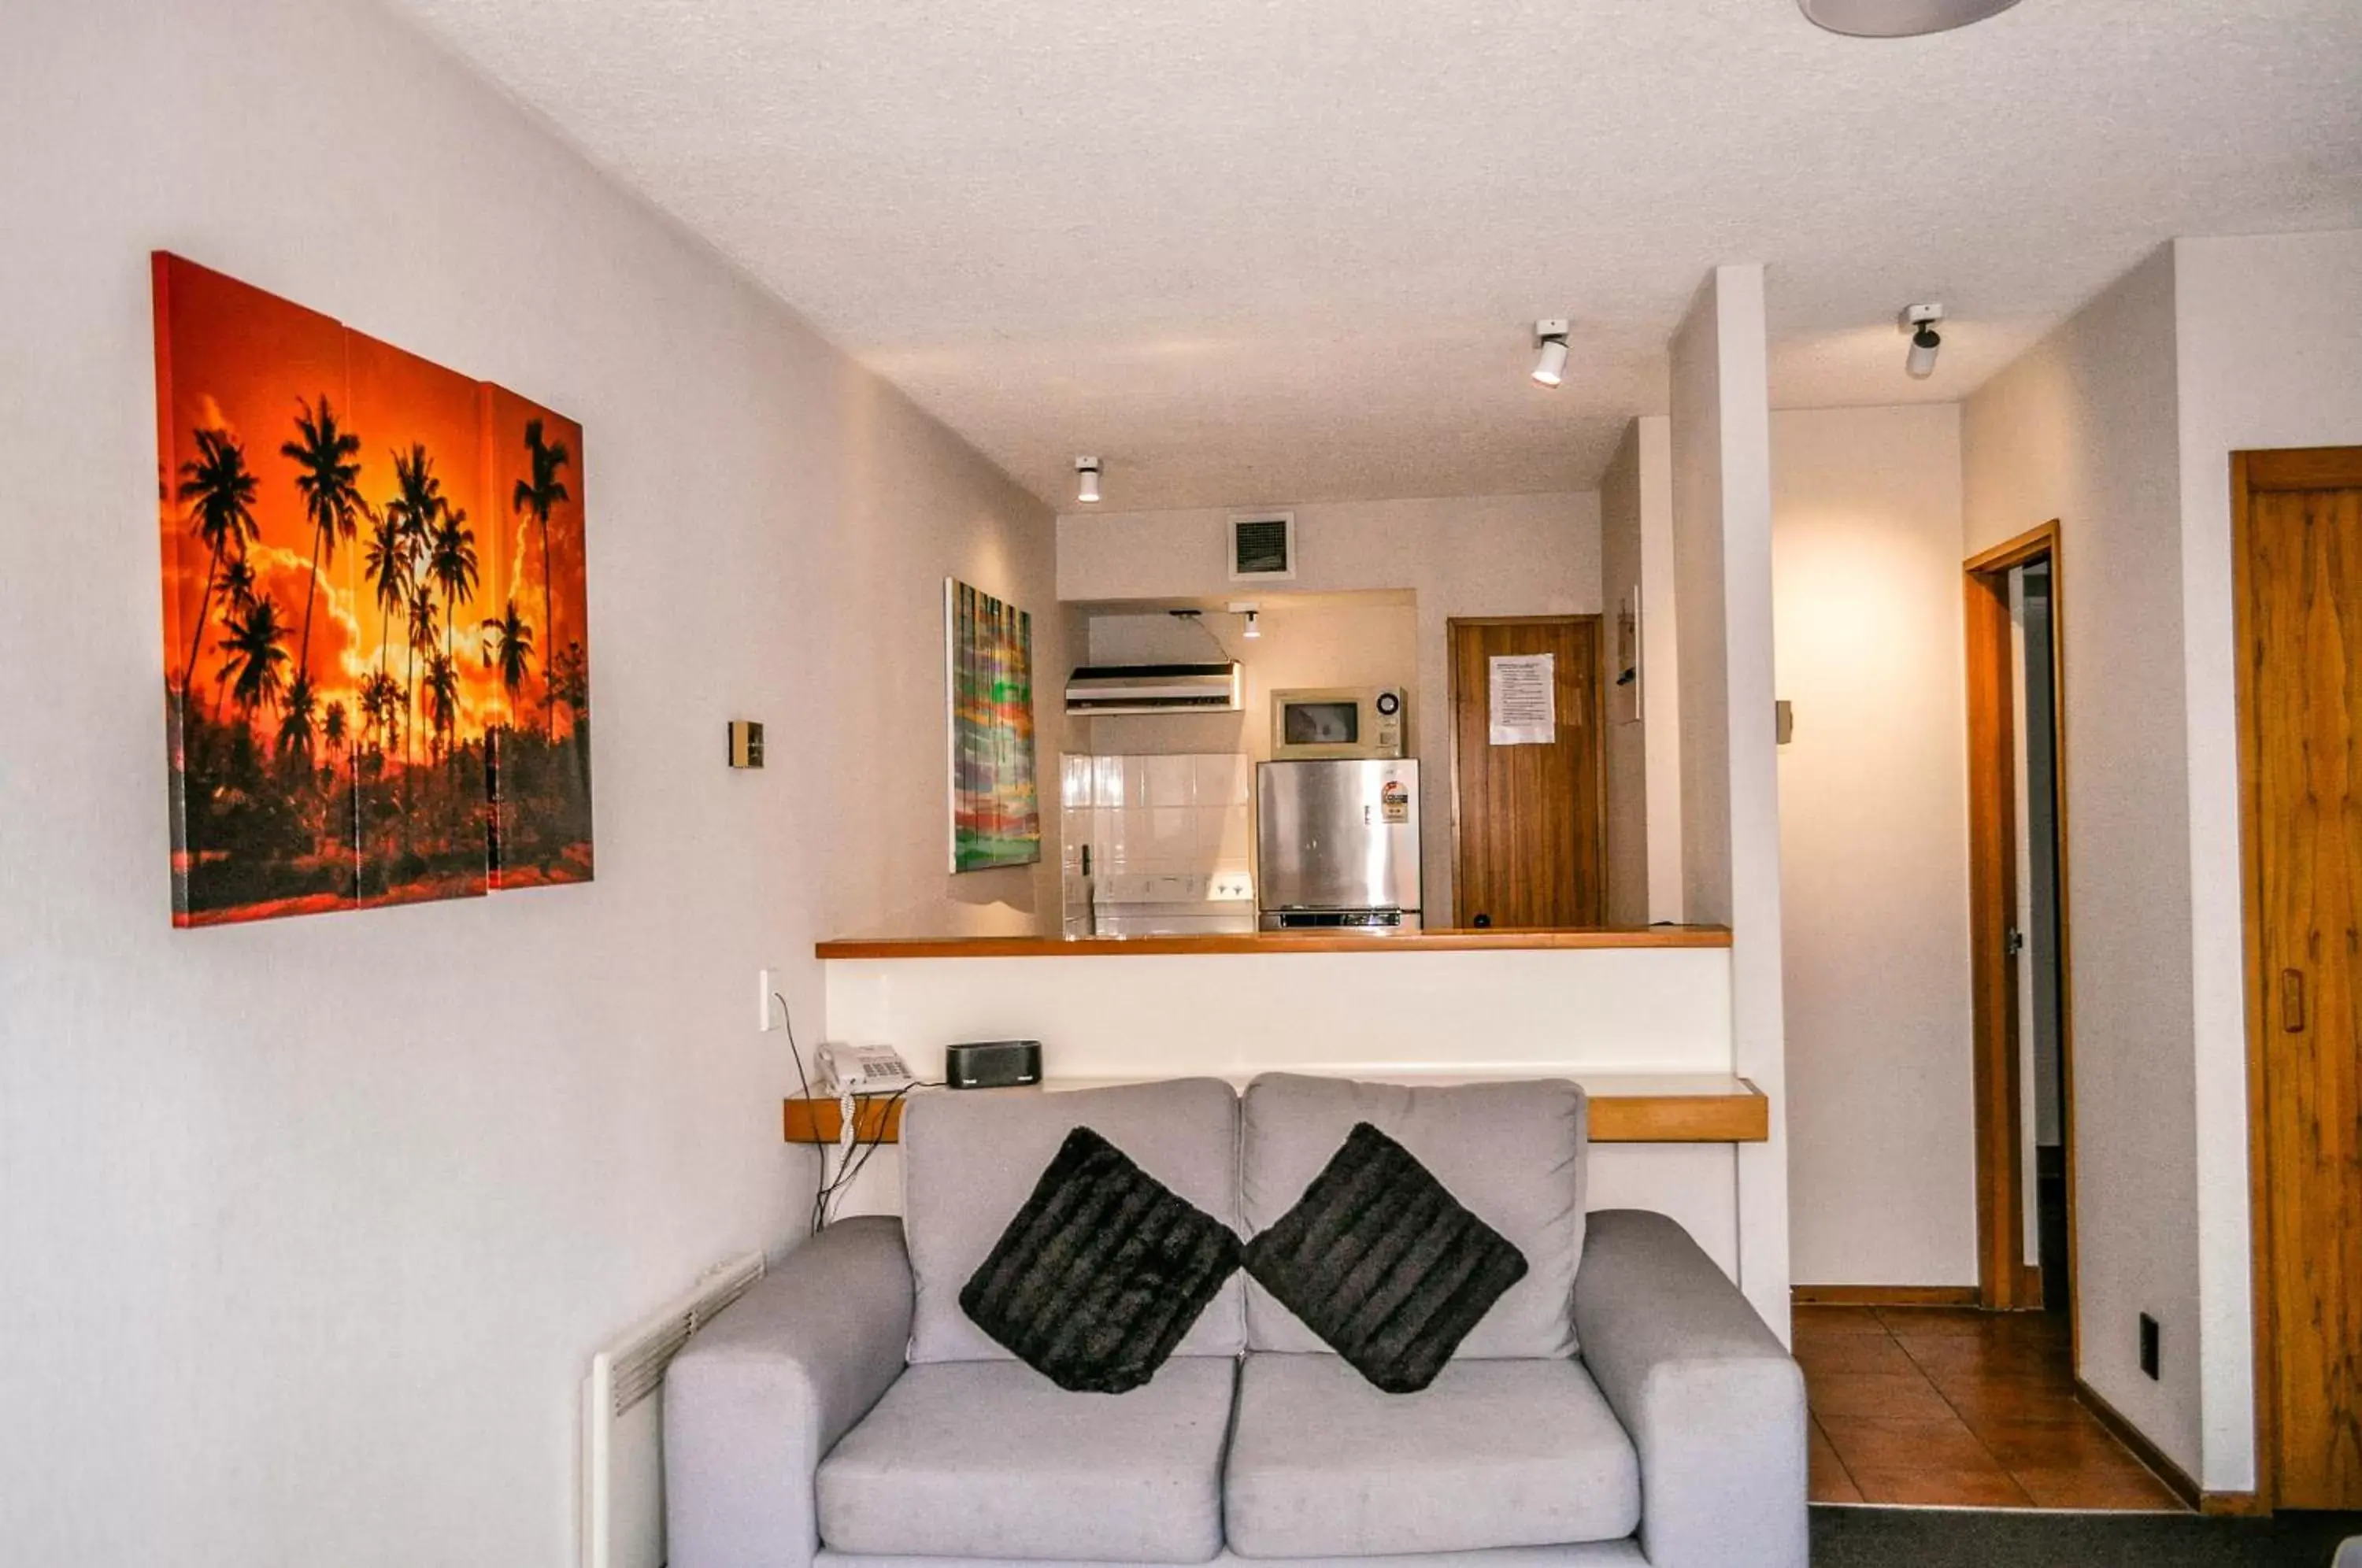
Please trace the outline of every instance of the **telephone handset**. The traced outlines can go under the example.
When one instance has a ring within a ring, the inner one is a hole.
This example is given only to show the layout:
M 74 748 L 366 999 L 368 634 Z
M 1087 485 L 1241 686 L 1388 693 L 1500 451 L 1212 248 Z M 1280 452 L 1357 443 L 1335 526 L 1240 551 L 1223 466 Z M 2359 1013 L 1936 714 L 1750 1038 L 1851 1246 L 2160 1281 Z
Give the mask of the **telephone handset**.
M 824 1042 L 817 1050 L 819 1080 L 814 1086 L 817 1093 L 834 1096 L 884 1094 L 914 1088 L 917 1080 L 898 1053 L 889 1046 L 879 1044 L 861 1045 Z

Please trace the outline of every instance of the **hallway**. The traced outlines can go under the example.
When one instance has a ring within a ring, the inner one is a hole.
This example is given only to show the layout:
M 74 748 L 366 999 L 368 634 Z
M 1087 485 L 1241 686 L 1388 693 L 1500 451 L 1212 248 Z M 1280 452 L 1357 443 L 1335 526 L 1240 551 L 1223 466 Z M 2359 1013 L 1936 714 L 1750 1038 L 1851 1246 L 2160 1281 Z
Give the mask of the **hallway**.
M 1805 1371 L 1812 1413 L 1810 1496 L 1813 1502 L 2086 1509 L 2186 1511 L 2181 1502 L 2125 1448 L 2073 1395 L 2067 1319 L 2048 1313 L 1988 1314 L 1967 1309 L 1799 1306 L 1794 1314 L 1795 1355 Z

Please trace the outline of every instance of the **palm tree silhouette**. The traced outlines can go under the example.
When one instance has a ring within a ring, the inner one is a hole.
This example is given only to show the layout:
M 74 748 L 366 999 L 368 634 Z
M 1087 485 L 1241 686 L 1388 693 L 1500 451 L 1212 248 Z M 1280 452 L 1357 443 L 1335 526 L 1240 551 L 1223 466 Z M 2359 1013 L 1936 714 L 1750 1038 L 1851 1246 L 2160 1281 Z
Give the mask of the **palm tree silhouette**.
M 437 617 L 431 585 L 421 581 L 414 591 L 409 604 L 407 633 L 408 652 L 407 657 L 405 712 L 414 729 L 416 715 L 417 660 L 420 654 L 433 655 L 436 650 L 438 631 Z M 405 770 L 411 765 L 410 746 L 405 741 L 404 753 Z
M 265 593 L 244 616 L 227 623 L 227 635 L 215 647 L 229 657 L 224 668 L 232 699 L 249 718 L 259 709 L 278 705 L 282 694 L 281 669 L 289 657 L 282 645 L 289 627 L 280 618 L 275 600 Z
M 569 641 L 565 647 L 553 653 L 546 662 L 546 678 L 554 701 L 569 708 L 579 727 L 588 717 L 589 685 L 586 658 L 582 646 L 579 641 Z
M 320 569 L 333 565 L 337 542 L 355 540 L 359 521 L 368 511 L 358 487 L 359 437 L 339 429 L 326 393 L 322 392 L 316 409 L 299 399 L 298 437 L 283 443 L 280 452 L 298 464 L 297 486 L 304 498 L 306 513 L 313 525 L 312 581 L 307 591 L 302 636 L 299 646 L 299 674 L 308 675 L 310 632 Z
M 478 580 L 479 560 L 473 531 L 466 526 L 468 515 L 465 510 L 446 506 L 435 533 L 426 563 L 427 579 L 444 591 L 445 618 L 443 650 L 447 658 L 452 650 L 453 622 L 457 602 L 463 598 L 471 602 Z
M 430 655 L 425 683 L 426 709 L 434 734 L 438 763 L 451 755 L 458 712 L 459 690 L 455 660 L 447 653 L 436 652 Z
M 529 676 L 535 640 L 532 626 L 522 618 L 513 598 L 508 600 L 503 616 L 481 623 L 485 642 L 483 656 L 485 668 L 498 668 L 502 684 L 513 698 L 520 691 Z
M 317 735 L 317 698 L 307 672 L 300 669 L 287 687 L 276 741 L 281 756 L 302 756 L 308 774 Z
M 259 535 L 252 509 L 257 489 L 256 477 L 247 469 L 242 447 L 226 428 L 205 427 L 194 432 L 199 457 L 182 465 L 178 499 L 190 507 L 193 532 L 209 547 L 210 557 L 182 682 L 184 701 L 193 687 L 216 577 L 226 554 L 234 549 L 242 559 L 247 545 Z
M 418 580 L 446 504 L 431 458 L 422 444 L 414 442 L 408 454 L 393 453 L 397 493 L 384 510 L 394 526 L 402 580 L 401 602 L 409 611 L 408 648 L 405 676 L 405 723 L 414 725 L 416 656 L 421 647 L 421 601 L 426 602 L 425 642 L 429 648 L 434 645 L 431 602 Z M 405 742 L 404 763 L 406 771 L 411 756 Z
M 381 628 L 380 672 L 385 672 L 393 613 L 408 602 L 408 585 L 404 548 L 399 523 L 388 511 L 375 514 L 364 560 L 364 578 L 373 585 L 373 599 L 381 613 Z
M 257 577 L 250 557 L 242 545 L 238 553 L 223 562 L 219 574 L 219 585 L 225 603 L 226 623 L 245 616 L 255 605 Z M 218 723 L 227 680 L 226 668 L 217 673 L 215 700 L 212 716 Z
M 526 424 L 524 442 L 528 450 L 531 478 L 517 480 L 513 491 L 513 511 L 529 512 L 536 521 L 541 536 L 545 606 L 544 636 L 549 646 L 556 646 L 553 584 L 550 568 L 549 517 L 556 505 L 569 499 L 569 492 L 558 474 L 571 458 L 566 444 L 545 441 L 543 420 L 535 417 Z M 550 734 L 554 741 L 554 700 L 546 704 Z
M 343 755 L 348 735 L 348 711 L 345 703 L 340 701 L 329 702 L 321 717 L 320 738 L 330 754 L 329 771 L 334 772 L 335 759 Z

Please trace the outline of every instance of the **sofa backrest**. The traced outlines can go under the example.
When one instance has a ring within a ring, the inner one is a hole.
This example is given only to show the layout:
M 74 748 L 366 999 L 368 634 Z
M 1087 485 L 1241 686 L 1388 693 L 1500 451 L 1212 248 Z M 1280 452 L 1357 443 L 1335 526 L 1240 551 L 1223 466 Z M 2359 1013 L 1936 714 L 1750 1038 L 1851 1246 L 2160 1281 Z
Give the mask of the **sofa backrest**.
M 1247 1236 L 1269 1228 L 1293 1207 L 1358 1123 L 1368 1122 L 1408 1150 L 1467 1209 L 1497 1231 L 1525 1256 L 1529 1270 L 1462 1342 L 1457 1355 L 1480 1359 L 1567 1356 L 1576 1350 L 1571 1296 L 1584 1237 L 1587 1122 L 1583 1089 L 1570 1081 L 1553 1080 L 1412 1088 L 1277 1073 L 1255 1078 L 1243 1094 L 1240 1202 Z M 1253 1350 L 1314 1353 L 1329 1348 L 1284 1306 L 1252 1280 L 1246 1283 L 1246 1335 Z
M 958 1296 L 1028 1198 L 1066 1136 L 1076 1127 L 1089 1126 L 1178 1196 L 1244 1235 L 1239 1204 L 1240 1101 L 1235 1088 L 1222 1080 L 1201 1078 L 1070 1091 L 991 1090 L 916 1094 L 907 1100 L 901 1134 L 905 1229 L 916 1288 L 910 1359 L 914 1363 L 1013 1359 L 966 1315 Z M 1244 1344 L 1242 1276 L 1233 1275 L 1176 1347 L 1177 1355 L 1235 1355 Z

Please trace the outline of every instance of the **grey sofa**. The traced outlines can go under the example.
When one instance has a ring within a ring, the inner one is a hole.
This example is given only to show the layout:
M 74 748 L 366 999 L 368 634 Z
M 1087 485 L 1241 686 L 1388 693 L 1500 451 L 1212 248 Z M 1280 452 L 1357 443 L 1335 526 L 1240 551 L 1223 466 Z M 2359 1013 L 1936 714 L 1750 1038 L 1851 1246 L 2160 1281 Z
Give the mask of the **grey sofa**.
M 806 1243 L 682 1352 L 668 1374 L 665 1410 L 668 1557 L 673 1568 L 916 1568 L 948 1558 L 979 1564 L 1392 1562 L 1431 1568 L 1802 1568 L 1806 1562 L 1806 1410 L 1799 1369 L 1727 1279 L 1671 1219 L 1633 1209 L 1584 1213 L 1585 1117 L 1580 1089 L 1562 1082 L 1412 1089 L 1271 1076 L 1238 1093 L 1213 1079 L 1076 1092 L 1006 1091 L 914 1097 L 904 1123 L 905 1217 L 845 1220 Z M 1518 1245 L 1530 1264 L 1425 1391 L 1396 1396 L 1375 1389 L 1253 1282 L 1234 1276 L 1150 1383 L 1121 1396 L 1066 1393 L 977 1331 L 955 1299 L 1068 1131 L 1091 1125 L 1174 1191 L 1251 1237 L 1296 1200 L 1343 1132 L 1366 1120 L 1410 1149 L 1462 1202 Z

